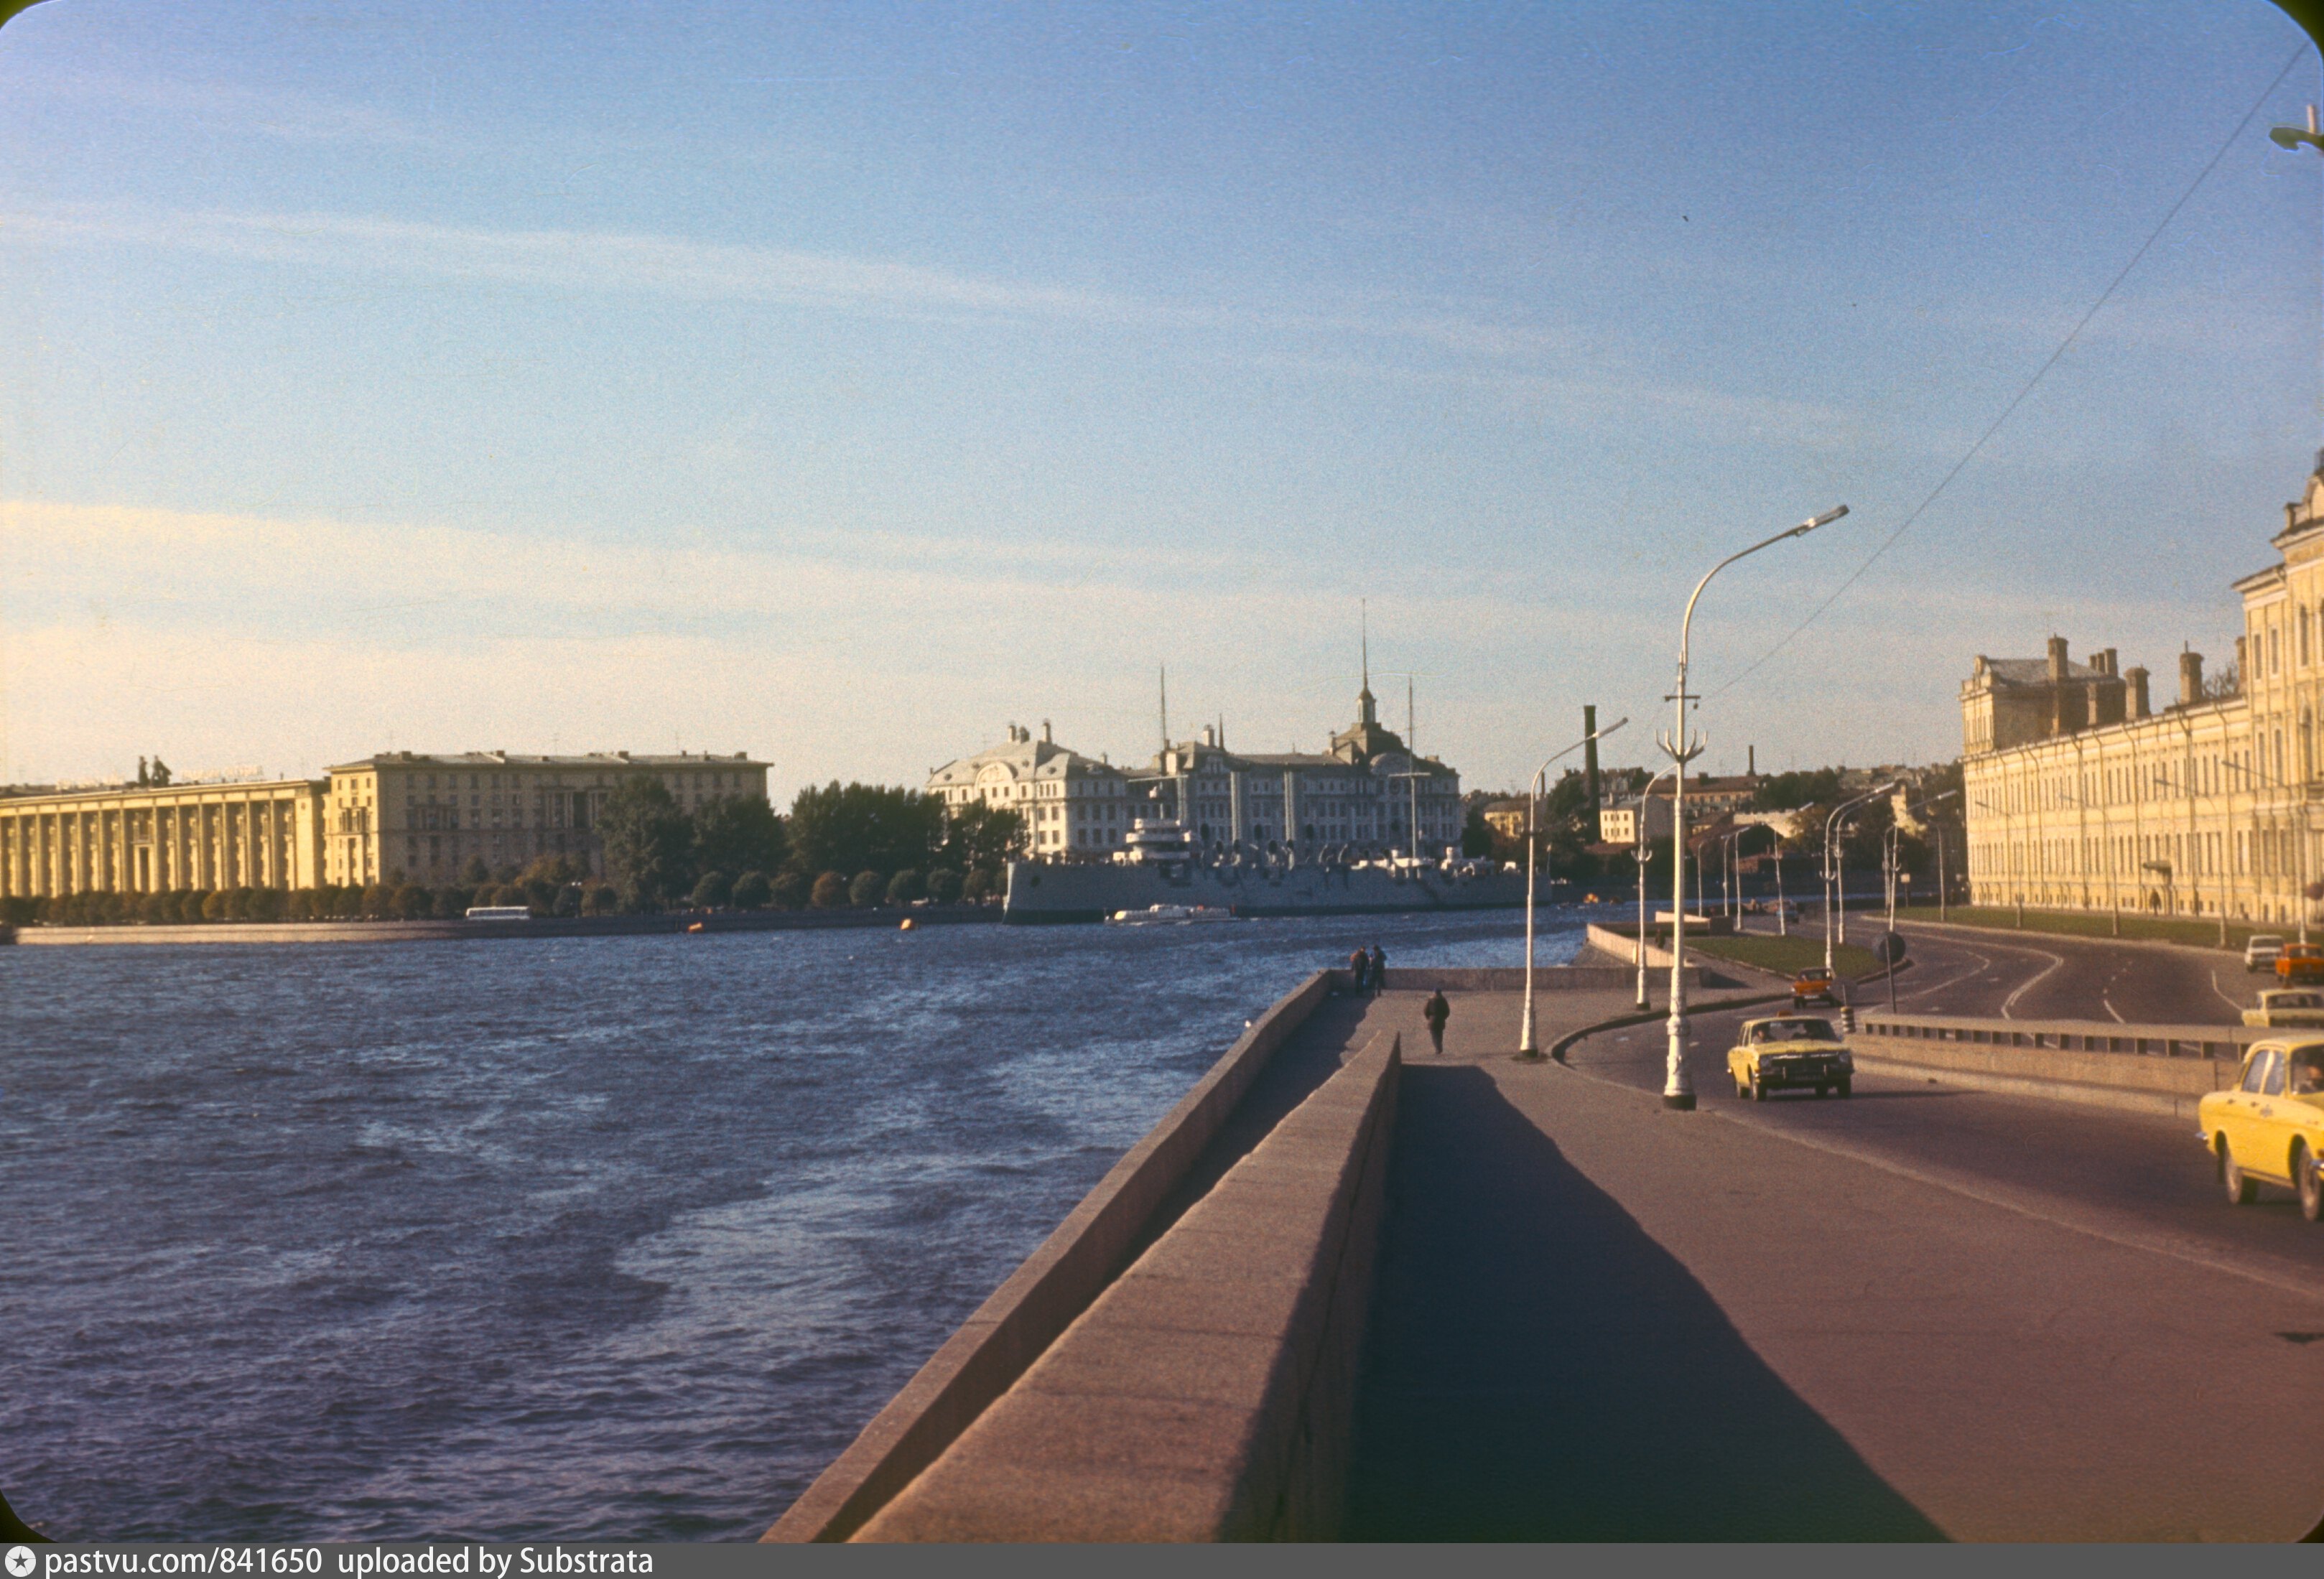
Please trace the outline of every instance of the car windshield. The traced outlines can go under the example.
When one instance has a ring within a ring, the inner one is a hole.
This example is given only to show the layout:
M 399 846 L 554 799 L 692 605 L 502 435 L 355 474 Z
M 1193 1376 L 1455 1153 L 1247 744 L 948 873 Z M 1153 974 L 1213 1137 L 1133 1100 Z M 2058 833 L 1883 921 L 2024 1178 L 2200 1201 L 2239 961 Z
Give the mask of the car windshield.
M 1830 1042 L 1839 1040 L 1830 1022 L 1823 1019 L 1778 1019 L 1766 1022 L 1757 1027 L 1753 1038 L 1755 1042 L 1815 1041 Z

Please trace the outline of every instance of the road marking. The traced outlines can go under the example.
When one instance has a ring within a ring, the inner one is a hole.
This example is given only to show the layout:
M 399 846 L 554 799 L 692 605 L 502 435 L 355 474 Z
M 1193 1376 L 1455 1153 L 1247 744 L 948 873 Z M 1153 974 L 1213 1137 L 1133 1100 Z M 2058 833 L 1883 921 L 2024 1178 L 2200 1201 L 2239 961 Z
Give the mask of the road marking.
M 2005 1001 L 2001 1008 L 2001 1017 L 2014 1017 L 2013 1011 L 2015 1005 L 2025 993 L 2063 966 L 2065 960 L 2062 956 L 2048 954 L 2042 950 L 2029 949 L 2024 951 L 2037 954 L 2051 960 L 2050 965 L 2018 987 Z
M 1870 1167 L 2070 1232 L 2129 1249 L 2159 1254 L 2244 1279 L 2310 1300 L 2324 1299 L 2313 1276 L 2288 1267 L 2282 1272 L 2227 1259 L 2201 1239 L 2166 1231 L 2116 1228 L 2059 1215 L 2013 1190 L 1974 1182 L 1948 1171 L 1937 1171 L 1898 1161 L 1871 1150 L 1830 1142 L 1764 1118 L 1747 1108 L 1740 1111 L 1703 1108 L 1701 1116 L 1744 1126 L 1764 1134 Z M 1564 1071 L 1620 1090 L 1639 1090 L 1576 1065 L 1567 1065 Z
M 2117 1024 L 2126 1023 L 2125 1017 L 2111 1003 L 2109 998 L 2101 995 L 2101 1005 Z
M 2240 1011 L 2246 1006 L 2243 1002 L 2226 994 L 2218 982 L 2216 969 L 2210 972 L 2210 984 L 2216 995 L 2227 1004 L 2230 1007 Z

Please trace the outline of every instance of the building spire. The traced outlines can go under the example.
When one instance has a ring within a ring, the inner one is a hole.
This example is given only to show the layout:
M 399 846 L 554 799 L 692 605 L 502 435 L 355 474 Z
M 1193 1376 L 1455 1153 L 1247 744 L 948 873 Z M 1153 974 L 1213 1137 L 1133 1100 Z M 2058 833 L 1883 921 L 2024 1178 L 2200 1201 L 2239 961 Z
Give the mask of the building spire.
M 1159 671 L 1159 693 L 1161 748 L 1167 753 L 1170 743 L 1167 719 L 1167 666 L 1162 666 Z
M 1359 724 L 1363 725 L 1376 724 L 1376 702 L 1369 684 L 1368 600 L 1360 600 L 1360 628 L 1362 658 L 1362 683 L 1359 699 Z

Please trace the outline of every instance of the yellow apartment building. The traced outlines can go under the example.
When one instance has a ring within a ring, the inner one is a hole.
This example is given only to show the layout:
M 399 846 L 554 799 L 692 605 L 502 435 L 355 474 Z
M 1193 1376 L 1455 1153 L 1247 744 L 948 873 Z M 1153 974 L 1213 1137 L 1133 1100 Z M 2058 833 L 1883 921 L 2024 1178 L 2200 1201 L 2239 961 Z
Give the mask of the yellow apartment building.
M 576 756 L 535 756 L 495 751 L 455 754 L 386 753 L 332 767 L 324 800 L 323 881 L 344 886 L 400 880 L 427 884 L 451 881 L 472 858 L 494 870 L 563 854 L 593 876 L 604 875 L 603 845 L 596 827 L 607 797 L 626 779 L 656 776 L 689 813 L 719 797 L 747 795 L 764 801 L 768 766 L 745 755 L 596 753 Z
M 322 881 L 323 781 L 284 779 L 262 782 L 107 787 L 0 796 L 0 897 L 42 897 L 88 892 L 154 892 L 243 887 L 305 888 Z
M 2144 668 L 2120 669 L 2113 648 L 2072 662 L 2063 638 L 2052 638 L 2043 659 L 1978 658 L 1962 689 L 1965 815 L 1972 903 L 2061 909 L 2135 911 L 2284 923 L 2298 919 L 2304 887 L 2324 877 L 2313 810 L 2323 769 L 2317 723 L 2324 707 L 2324 454 L 2316 470 L 2272 541 L 2280 561 L 2234 583 L 2245 608 L 2232 671 L 2207 681 L 2201 654 L 2179 654 L 2176 700 L 2156 710 Z

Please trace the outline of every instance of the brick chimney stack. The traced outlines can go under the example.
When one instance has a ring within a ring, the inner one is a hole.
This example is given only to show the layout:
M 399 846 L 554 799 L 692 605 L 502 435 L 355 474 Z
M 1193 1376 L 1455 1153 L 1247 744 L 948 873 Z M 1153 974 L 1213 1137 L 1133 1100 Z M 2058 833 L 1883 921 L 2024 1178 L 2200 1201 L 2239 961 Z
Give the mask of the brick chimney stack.
M 2180 702 L 2181 706 L 2194 706 L 2201 702 L 2203 690 L 2203 655 L 2183 650 L 2179 658 Z
M 2052 636 L 2048 642 L 2048 679 L 2052 685 L 2062 684 L 2068 677 L 2070 667 L 2067 640 L 2061 637 Z
M 2126 671 L 2124 677 L 2128 690 L 2130 704 L 2130 716 L 2134 719 L 2142 719 L 2151 716 L 2149 688 L 2149 672 L 2144 666 L 2136 666 Z

